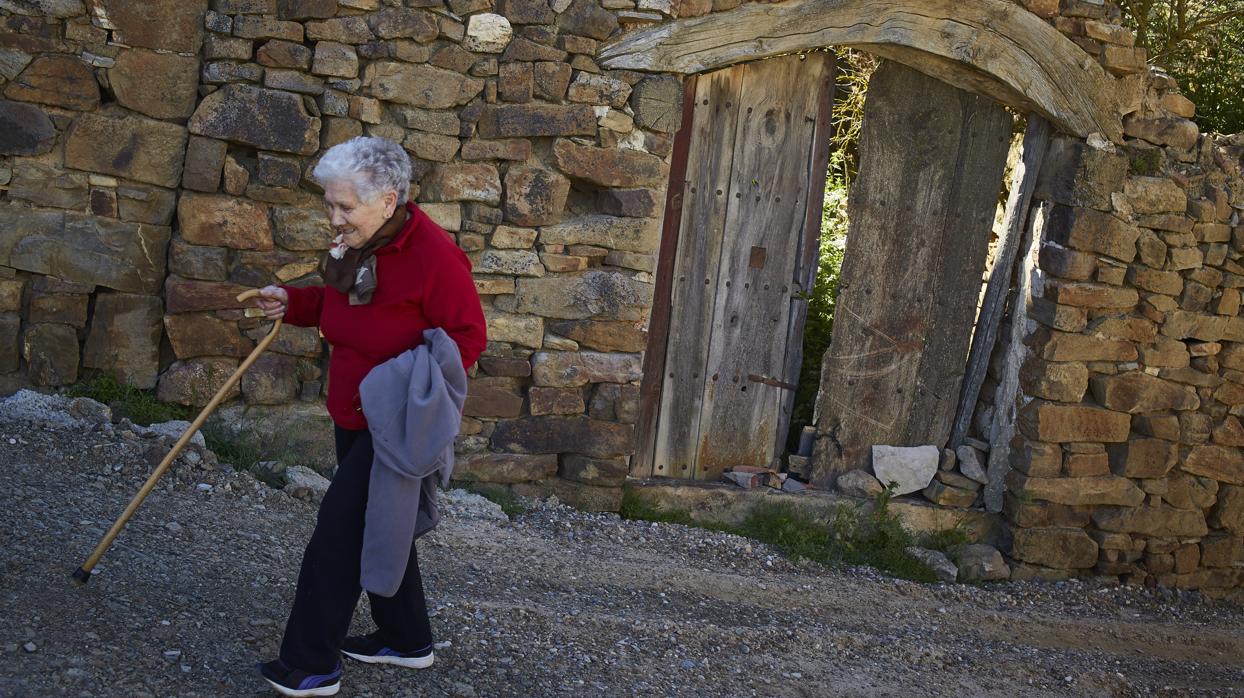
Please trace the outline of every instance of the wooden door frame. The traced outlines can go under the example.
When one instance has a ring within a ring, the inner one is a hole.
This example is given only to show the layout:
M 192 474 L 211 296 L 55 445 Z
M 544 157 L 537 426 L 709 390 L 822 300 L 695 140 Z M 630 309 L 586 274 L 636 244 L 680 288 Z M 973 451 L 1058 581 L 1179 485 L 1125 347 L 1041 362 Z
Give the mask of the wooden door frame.
M 640 391 L 640 409 L 636 427 L 636 450 L 631 462 L 630 476 L 641 478 L 654 477 L 654 458 L 663 392 L 666 359 L 670 330 L 673 279 L 680 236 L 686 174 L 693 127 L 697 73 L 685 78 L 683 89 L 682 120 L 675 137 L 662 225 L 655 284 Z M 804 291 L 810 292 L 816 279 L 820 232 L 819 221 L 824 199 L 825 178 L 810 177 L 807 193 L 808 209 L 801 235 L 799 265 Z M 831 148 L 829 137 L 819 138 L 831 128 L 834 87 L 838 73 L 837 60 L 835 55 L 828 89 L 821 89 L 817 106 L 817 116 L 813 139 L 812 172 L 827 172 Z M 788 383 L 796 385 L 802 360 L 802 341 L 806 318 L 807 302 L 803 301 L 797 309 L 789 332 L 784 375 Z M 779 415 L 779 434 L 789 429 L 789 409 L 785 415 Z M 778 437 L 773 457 L 779 456 L 786 442 Z M 796 343 L 792 352 L 792 337 Z

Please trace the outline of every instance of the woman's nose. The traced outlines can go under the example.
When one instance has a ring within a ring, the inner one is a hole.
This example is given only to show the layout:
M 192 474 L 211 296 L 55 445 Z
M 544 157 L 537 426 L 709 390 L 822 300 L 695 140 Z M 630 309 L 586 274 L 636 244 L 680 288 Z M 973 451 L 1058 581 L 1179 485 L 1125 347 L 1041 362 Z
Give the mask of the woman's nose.
M 344 215 L 339 212 L 333 212 L 330 216 L 330 221 L 331 225 L 335 228 L 340 227 L 346 224 L 346 219 Z

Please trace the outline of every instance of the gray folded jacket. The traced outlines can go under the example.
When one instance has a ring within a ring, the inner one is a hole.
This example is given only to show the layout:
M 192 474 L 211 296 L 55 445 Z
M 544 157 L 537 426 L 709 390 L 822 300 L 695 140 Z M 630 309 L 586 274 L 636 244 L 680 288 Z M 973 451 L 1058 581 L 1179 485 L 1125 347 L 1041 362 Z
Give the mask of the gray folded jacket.
M 370 477 L 361 564 L 361 586 L 368 591 L 388 598 L 394 595 L 401 584 L 415 538 L 434 528 L 440 518 L 436 503 L 436 486 L 447 486 L 454 466 L 454 441 L 460 430 L 462 410 L 467 391 L 467 379 L 456 343 L 440 328 L 424 331 L 425 343 L 372 369 L 360 385 L 361 404 L 373 441 L 375 455 Z

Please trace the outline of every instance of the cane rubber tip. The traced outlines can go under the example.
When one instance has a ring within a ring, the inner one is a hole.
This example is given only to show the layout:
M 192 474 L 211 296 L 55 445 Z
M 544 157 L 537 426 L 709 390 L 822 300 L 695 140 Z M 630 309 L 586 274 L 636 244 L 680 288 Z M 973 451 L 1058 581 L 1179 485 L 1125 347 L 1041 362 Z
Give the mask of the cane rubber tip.
M 78 569 L 73 572 L 72 577 L 79 585 L 85 585 L 91 579 L 91 573 L 80 566 Z

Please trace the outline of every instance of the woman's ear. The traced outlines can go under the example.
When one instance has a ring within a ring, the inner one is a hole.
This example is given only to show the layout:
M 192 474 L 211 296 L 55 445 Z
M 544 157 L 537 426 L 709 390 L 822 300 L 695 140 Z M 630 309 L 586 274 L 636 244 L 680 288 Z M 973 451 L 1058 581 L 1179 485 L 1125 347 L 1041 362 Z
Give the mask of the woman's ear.
M 386 217 L 392 217 L 396 211 L 398 195 L 396 191 L 390 190 L 384 194 L 383 200 L 386 213 Z

